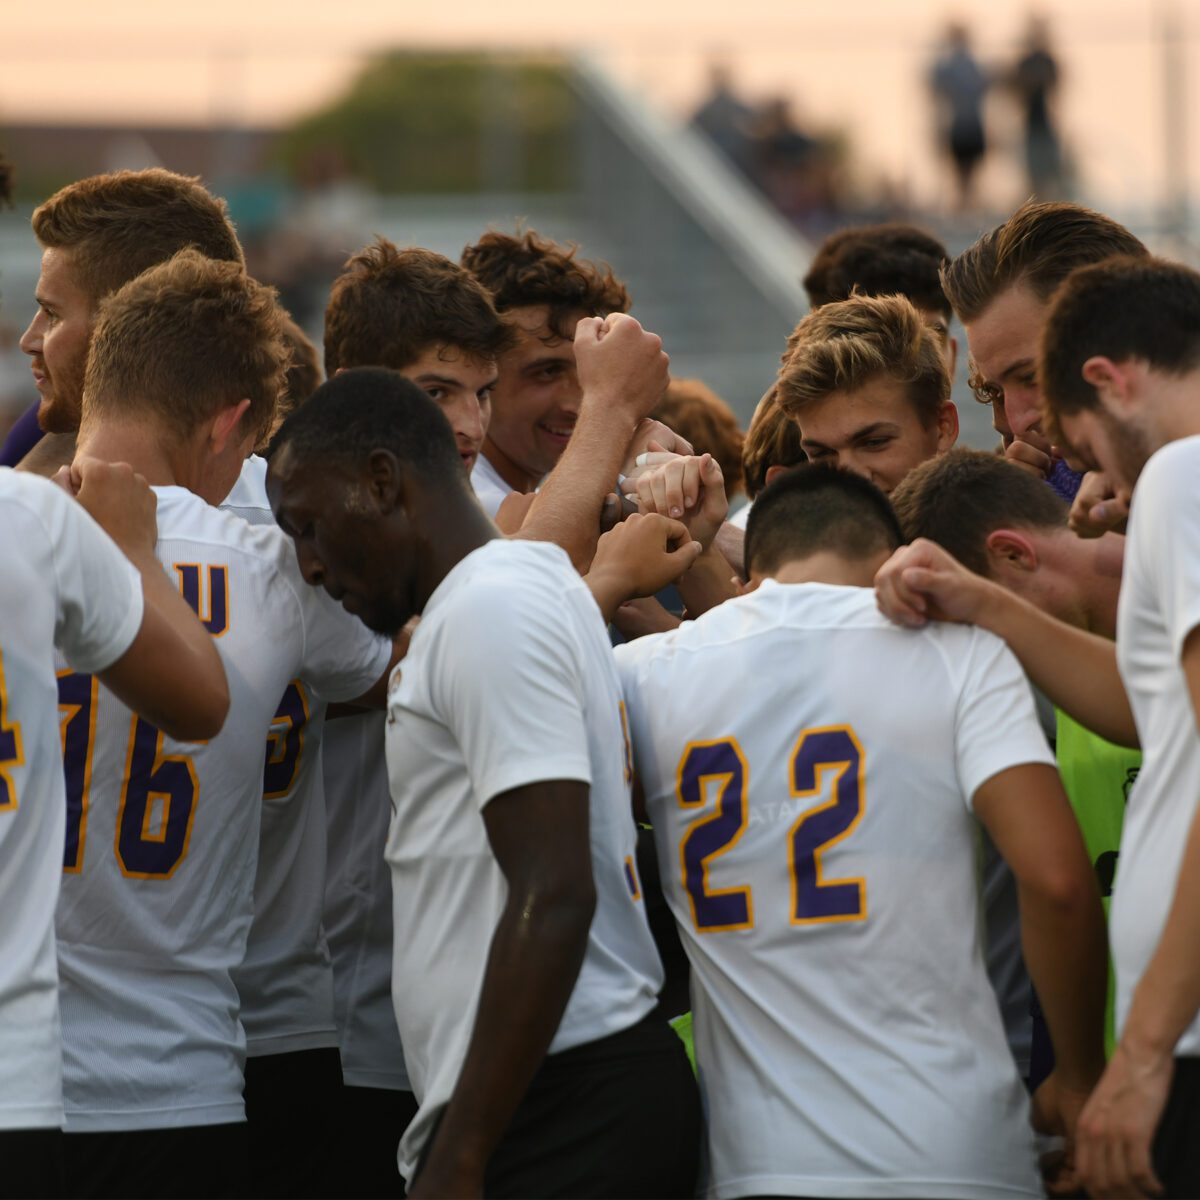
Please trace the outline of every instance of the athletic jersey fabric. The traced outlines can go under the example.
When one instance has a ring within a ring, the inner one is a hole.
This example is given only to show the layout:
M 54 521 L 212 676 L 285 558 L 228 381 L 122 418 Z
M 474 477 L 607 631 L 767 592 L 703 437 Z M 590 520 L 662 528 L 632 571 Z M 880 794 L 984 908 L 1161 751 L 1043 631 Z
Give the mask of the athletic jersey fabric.
M 559 546 L 494 539 L 461 560 L 431 595 L 404 662 L 393 676 L 388 706 L 387 755 L 394 811 L 386 850 L 393 881 L 395 948 L 393 986 L 398 1026 L 420 1111 L 400 1144 L 400 1170 L 409 1179 L 433 1122 L 451 1095 L 467 1048 L 491 939 L 505 902 L 506 885 L 488 844 L 481 810 L 498 794 L 541 781 L 572 780 L 590 784 L 590 832 L 596 905 L 582 967 L 550 1049 L 551 1054 L 627 1029 L 651 1011 L 664 978 L 631 865 L 637 849 L 619 687 L 602 617 L 594 599 Z
M 16 467 L 44 436 L 37 419 L 40 401 L 35 401 L 26 411 L 19 416 L 9 429 L 0 448 L 0 466 Z
M 1195 485 L 1200 466 L 1200 437 L 1190 437 L 1165 446 L 1150 457 L 1134 489 L 1118 612 L 1117 658 L 1139 735 L 1144 761 L 1130 794 L 1122 836 L 1120 864 L 1112 901 L 1110 933 L 1117 984 L 1117 1032 L 1127 1016 L 1134 990 L 1155 951 L 1176 889 L 1183 852 L 1196 810 L 1200 775 L 1200 738 L 1180 659 L 1187 636 L 1200 622 L 1200 494 Z M 1198 1014 L 1176 1045 L 1176 1055 L 1200 1056 L 1200 1018 Z
M 1106 914 L 1109 910 L 1118 863 L 1121 834 L 1127 799 L 1141 766 L 1142 752 L 1112 744 L 1081 725 L 1059 710 L 1057 717 L 1056 757 L 1064 787 L 1081 829 L 1089 856 L 1094 865 Z M 1110 980 L 1105 1023 L 1106 1049 L 1110 1056 L 1115 1047 L 1115 975 L 1110 961 Z
M 392 813 L 384 744 L 385 714 L 365 713 L 330 721 L 325 733 L 323 755 L 327 821 L 328 855 L 324 903 L 324 926 L 333 962 L 335 1016 L 344 1082 L 348 1086 L 410 1091 L 392 998 L 393 919 L 391 874 L 384 853 Z
M 266 743 L 258 861 L 254 890 L 254 912 L 243 962 L 233 971 L 249 1057 L 336 1046 L 337 1038 L 333 1015 L 333 979 L 331 962 L 322 927 L 321 887 L 326 865 L 322 749 L 326 705 L 299 679 L 289 682 L 277 710 Z M 220 507 L 255 525 L 275 525 L 265 488 L 266 460 L 250 455 L 230 495 Z
M 0 551 L 5 565 L 0 574 L 0 880 L 0 1094 L 0 1130 L 57 1127 L 63 1125 L 61 1041 L 53 916 L 61 882 L 65 803 L 55 669 L 55 647 L 82 673 L 107 669 L 129 649 L 142 623 L 143 597 L 139 574 L 82 507 L 46 480 L 0 468 Z
M 983 963 L 973 795 L 988 778 L 1020 763 L 1053 763 L 1021 668 L 999 638 L 968 626 L 938 625 L 919 632 L 894 627 L 878 613 L 871 589 L 766 582 L 752 595 L 721 605 L 688 625 L 616 648 L 637 767 L 655 833 L 664 884 L 692 964 L 696 1054 L 709 1131 L 709 1195 L 1004 1197 L 1041 1195 L 1026 1096 L 1013 1063 Z
M 179 487 L 158 487 L 158 558 L 214 634 L 228 677 L 232 706 L 221 734 L 204 744 L 176 743 L 141 721 L 102 688 L 90 714 L 92 737 L 77 715 L 64 733 L 68 782 L 67 866 L 57 913 L 64 1045 L 64 1088 L 68 1132 L 197 1126 L 242 1120 L 243 1037 L 231 972 L 242 959 L 251 919 L 263 793 L 264 742 L 289 681 L 299 677 L 325 700 L 354 699 L 380 678 L 391 648 L 342 610 L 327 594 L 303 582 L 291 543 L 277 528 L 253 527 Z M 87 780 L 72 805 L 70 779 Z
M 515 490 L 506 483 L 486 457 L 481 452 L 477 457 L 470 478 L 471 485 L 481 506 L 490 518 L 495 519 L 496 514 L 504 500 Z

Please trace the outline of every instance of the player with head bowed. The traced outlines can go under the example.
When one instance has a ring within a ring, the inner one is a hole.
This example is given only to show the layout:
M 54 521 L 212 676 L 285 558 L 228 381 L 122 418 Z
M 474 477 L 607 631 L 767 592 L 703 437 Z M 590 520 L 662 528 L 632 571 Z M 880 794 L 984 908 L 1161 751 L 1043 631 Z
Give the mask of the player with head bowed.
M 0 581 L 0 893 L 6 915 L 0 949 L 0 1144 L 3 1148 L 6 1193 L 27 1196 L 62 1195 L 62 1059 L 53 914 L 61 880 L 66 813 L 55 674 L 56 650 L 75 672 L 86 672 L 143 718 L 181 739 L 217 737 L 230 703 L 224 669 L 207 632 L 165 576 L 155 555 L 155 501 L 145 483 L 128 468 L 81 458 L 72 476 L 79 504 L 49 482 L 0 470 L 0 535 L 6 566 Z
M 122 171 L 89 177 L 62 188 L 34 211 L 31 225 L 43 252 L 40 276 L 36 288 L 37 310 L 19 345 L 29 357 L 38 392 L 37 425 L 20 443 L 5 446 L 3 461 L 48 476 L 71 459 L 80 418 L 82 390 L 89 343 L 101 300 L 141 272 L 189 246 L 214 259 L 244 264 L 243 254 L 223 200 L 212 195 L 195 179 L 157 168 L 140 171 Z
M 655 833 L 663 880 L 692 964 L 697 1059 L 707 1118 L 710 1197 L 1041 1195 L 1026 1096 L 1008 1050 L 982 958 L 976 861 L 977 821 L 989 831 L 1019 877 L 1025 948 L 1044 996 L 1059 1056 L 1059 1072 L 1034 1103 L 1043 1124 L 1068 1130 L 1104 1063 L 1101 1038 L 1105 960 L 1102 918 L 1094 879 L 1017 663 L 997 638 L 975 630 L 939 628 L 931 638 L 898 631 L 876 611 L 869 582 L 902 537 L 887 501 L 871 483 L 845 471 L 803 466 L 770 484 L 757 498 L 746 535 L 749 592 L 675 631 L 614 649 L 629 716 L 634 761 Z M 745 690 L 742 679 L 778 679 L 780 662 L 803 664 L 793 684 Z
M 886 493 L 891 491 L 911 468 L 952 446 L 958 435 L 958 414 L 950 396 L 950 377 L 937 336 L 911 302 L 901 296 L 857 297 L 824 305 L 802 319 L 791 336 L 776 386 L 777 403 L 800 427 L 802 449 L 811 461 L 828 463 L 862 474 Z
M 895 556 L 878 576 L 879 603 L 893 618 L 912 625 L 935 617 L 977 622 L 1003 636 L 1045 693 L 1082 724 L 1125 746 L 1141 746 L 1144 760 L 1127 808 L 1110 922 L 1117 987 L 1118 1048 L 1080 1123 L 1080 1172 L 1094 1195 L 1189 1194 L 1200 1180 L 1195 1130 L 1200 1049 L 1200 974 L 1193 949 L 1200 930 L 1200 835 L 1194 784 L 1200 753 L 1200 644 L 1194 575 L 1200 556 L 1194 482 L 1200 431 L 1195 398 L 1200 370 L 1200 275 L 1183 266 L 1135 256 L 1085 267 L 1070 275 L 1049 306 L 1038 362 L 1046 431 L 1083 467 L 1100 470 L 1114 483 L 1119 499 L 1132 501 L 1115 643 L 1069 626 L 963 568 L 940 548 L 918 541 Z
M 620 697 L 600 611 L 559 546 L 501 537 L 474 500 L 451 433 L 435 406 L 413 384 L 385 371 L 354 370 L 334 378 L 279 430 L 267 485 L 279 524 L 293 539 L 302 572 L 377 630 L 394 631 L 421 614 L 402 668 L 392 680 L 386 737 L 394 813 L 387 845 L 395 907 L 395 1012 L 420 1110 L 401 1142 L 400 1161 L 411 1195 L 692 1195 L 699 1116 L 690 1071 L 679 1040 L 651 1015 L 662 979 L 632 862 L 635 844 Z M 631 424 L 661 395 L 667 365 L 658 340 L 627 317 L 580 321 L 575 346 L 583 390 L 602 399 L 619 429 Z M 661 553 L 667 537 L 687 537 L 682 525 L 658 517 L 641 519 Z M 650 591 L 683 569 L 699 549 L 680 547 L 672 573 L 649 584 Z M 608 612 L 616 574 L 599 569 Z
M 1081 475 L 1071 470 L 1054 448 L 1043 426 L 1037 365 L 1038 347 L 1054 291 L 1073 269 L 1116 255 L 1145 255 L 1145 247 L 1130 231 L 1106 216 L 1069 202 L 1029 202 L 942 268 L 944 291 L 967 332 L 971 369 L 970 384 L 977 398 L 993 408 L 993 425 L 1003 440 L 1007 459 L 1049 481 L 1064 498 L 1071 502 L 1080 488 Z
M 240 266 L 186 251 L 135 278 L 103 302 L 92 338 L 84 389 L 79 451 L 106 461 L 129 461 L 158 495 L 158 560 L 212 636 L 230 677 L 230 717 L 220 735 L 202 743 L 177 742 L 80 674 L 60 679 L 67 785 L 67 856 L 57 922 L 63 1024 L 67 1188 L 70 1195 L 235 1195 L 246 1186 L 242 1067 L 244 1040 L 231 973 L 242 959 L 252 914 L 264 777 L 264 744 L 284 692 L 295 678 L 322 699 L 381 702 L 393 649 L 303 584 L 287 539 L 276 528 L 255 528 L 216 507 L 238 477 L 245 457 L 270 425 L 287 364 L 282 315 L 273 292 L 249 279 Z M 281 772 L 298 743 L 278 728 Z

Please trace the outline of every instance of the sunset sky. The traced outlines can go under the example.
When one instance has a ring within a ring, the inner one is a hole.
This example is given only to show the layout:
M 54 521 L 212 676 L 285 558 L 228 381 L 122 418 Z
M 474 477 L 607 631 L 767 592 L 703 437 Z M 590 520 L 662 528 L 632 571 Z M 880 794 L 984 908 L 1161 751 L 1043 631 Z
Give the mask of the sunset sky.
M 839 7 L 822 0 L 745 0 L 721 5 L 695 0 L 614 0 L 602 5 L 545 0 L 457 0 L 452 4 L 357 0 L 337 6 L 293 0 L 207 0 L 200 6 L 138 0 L 57 0 L 51 7 L 0 1 L 0 120 L 280 123 L 321 103 L 347 81 L 366 52 L 396 45 L 589 50 L 656 104 L 681 113 L 700 95 L 707 61 L 719 50 L 751 98 L 782 91 L 793 98 L 800 119 L 849 134 L 857 177 L 871 184 L 884 180 L 927 201 L 941 189 L 923 77 L 946 19 L 955 15 L 972 25 L 979 57 L 996 67 L 1012 61 L 1032 5 L 1004 0 L 857 0 Z M 1189 76 L 1185 106 L 1195 112 L 1200 63 L 1200 0 L 1044 0 L 1035 10 L 1050 16 L 1065 77 L 1060 112 L 1069 147 L 1080 163 L 1086 197 L 1124 212 L 1155 206 L 1164 194 L 1169 153 L 1164 128 L 1163 14 L 1172 8 L 1178 19 L 1180 58 Z M 996 162 L 985 182 L 1000 208 L 1016 199 L 1021 179 L 1002 164 L 1019 143 L 1013 106 L 999 93 L 991 101 Z M 1200 195 L 1200 122 L 1192 118 L 1177 161 Z

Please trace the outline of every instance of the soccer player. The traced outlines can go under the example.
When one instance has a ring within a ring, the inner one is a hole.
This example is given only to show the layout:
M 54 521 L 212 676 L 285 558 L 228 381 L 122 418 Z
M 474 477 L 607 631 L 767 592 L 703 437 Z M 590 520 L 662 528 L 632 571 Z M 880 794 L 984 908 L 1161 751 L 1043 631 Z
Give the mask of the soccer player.
M 993 424 L 1004 440 L 1006 457 L 1049 481 L 1070 502 L 1079 489 L 1081 476 L 1052 454 L 1052 447 L 1042 427 L 1039 386 L 1036 368 L 1039 341 L 1054 291 L 1074 268 L 1120 254 L 1146 254 L 1145 246 L 1124 227 L 1102 214 L 1065 202 L 1037 203 L 1030 201 L 1020 207 L 1008 220 L 979 239 L 942 269 L 943 290 L 966 329 L 971 366 L 971 386 L 977 398 L 993 408 Z
M 143 271 L 189 246 L 211 258 L 243 264 L 243 254 L 223 201 L 212 195 L 196 179 L 159 169 L 124 171 L 90 177 L 64 187 L 34 211 L 31 226 L 43 250 L 41 271 L 36 290 L 38 309 L 20 341 L 21 349 L 30 356 L 35 384 L 40 395 L 36 416 L 41 430 L 51 436 L 30 448 L 22 467 L 49 476 L 71 459 L 80 418 L 82 387 L 89 343 L 100 300 Z
M 563 248 L 531 231 L 515 236 L 491 231 L 463 251 L 461 264 L 490 292 L 498 310 L 515 325 L 518 343 L 499 357 L 500 374 L 493 395 L 492 419 L 482 453 L 472 472 L 472 485 L 487 515 L 494 517 L 508 494 L 533 492 L 562 456 L 574 429 L 582 397 L 574 352 L 574 332 L 579 319 L 628 312 L 630 296 L 610 268 L 576 258 L 574 248 Z
M 677 631 L 616 648 L 638 777 L 645 794 L 667 893 L 692 963 L 696 1053 L 707 1117 L 710 1197 L 1041 1195 L 1026 1096 L 1008 1051 L 981 955 L 976 857 L 977 821 L 989 831 L 1019 878 L 1026 952 L 1043 994 L 1059 1057 L 1058 1074 L 1036 1102 L 1042 1120 L 1068 1132 L 1103 1064 L 1104 929 L 1094 879 L 1017 663 L 999 640 L 978 630 L 938 627 L 933 638 L 897 630 L 877 612 L 869 582 L 902 537 L 890 508 L 877 488 L 847 472 L 802 467 L 771 484 L 757 499 L 745 538 L 752 593 L 722 605 Z M 746 690 L 743 679 L 775 682 Z
M 293 537 L 302 571 L 378 629 L 397 630 L 416 613 L 422 616 L 389 697 L 387 735 L 394 812 L 387 848 L 395 897 L 395 1012 L 420 1109 L 399 1152 L 410 1195 L 692 1195 L 699 1113 L 690 1069 L 678 1038 L 651 1014 L 662 978 L 631 864 L 635 843 L 618 691 L 602 617 L 566 556 L 558 546 L 497 537 L 457 467 L 456 444 L 436 408 L 416 387 L 392 374 L 362 369 L 334 378 L 280 429 L 267 483 L 279 525 Z M 627 317 L 580 321 L 575 337 L 581 384 L 623 426 L 652 407 L 666 381 L 659 341 Z
M 1182 266 L 1141 257 L 1083 267 L 1065 282 L 1046 315 L 1039 369 L 1048 432 L 1084 466 L 1103 470 L 1132 503 L 1115 644 L 1064 624 L 965 569 L 930 543 L 915 542 L 890 561 L 877 579 L 880 607 L 904 624 L 919 624 L 931 617 L 975 621 L 1004 637 L 1041 689 L 1082 724 L 1123 745 L 1142 745 L 1143 765 L 1129 799 L 1110 916 L 1117 984 L 1118 1047 L 1080 1122 L 1079 1170 L 1094 1195 L 1192 1194 L 1200 1190 L 1200 1160 L 1194 1135 L 1200 1103 L 1200 967 L 1194 949 L 1200 933 L 1200 833 L 1194 784 L 1200 769 L 1200 644 L 1195 573 L 1200 557 L 1195 485 L 1200 428 L 1194 396 L 1200 383 L 1200 275 Z
M 1036 477 L 992 455 L 966 450 L 954 450 L 913 470 L 891 496 L 906 539 L 926 538 L 950 552 L 959 562 L 1065 623 L 1114 640 L 1125 540 L 1111 531 L 1092 541 L 1083 541 L 1069 530 L 1067 504 Z M 1126 801 L 1141 764 L 1141 753 L 1100 739 L 1063 712 L 1057 711 L 1055 748 L 1061 779 L 1078 819 L 1105 903 L 1112 893 Z M 1105 1041 L 1112 1045 L 1111 990 Z
M 957 362 L 957 342 L 950 332 L 952 310 L 941 284 L 939 270 L 949 258 L 946 248 L 936 237 L 914 226 L 897 222 L 843 229 L 823 240 L 802 283 L 813 309 L 850 298 L 852 294 L 874 296 L 903 295 L 912 302 L 936 334 L 945 356 L 949 375 L 953 379 Z
M 73 474 L 78 505 L 51 483 L 0 470 L 0 536 L 6 567 L 0 578 L 0 897 L 6 914 L 0 941 L 0 1126 L 6 1195 L 51 1197 L 62 1195 L 62 1060 L 53 916 L 61 878 L 66 808 L 54 663 L 56 649 L 76 671 L 93 673 L 132 709 L 181 738 L 216 737 L 229 707 L 229 692 L 222 665 L 207 633 L 166 578 L 154 553 L 154 498 L 129 469 L 82 458 Z
M 57 920 L 63 1025 L 67 1188 L 71 1195 L 234 1195 L 246 1188 L 242 1082 L 243 1036 L 231 972 L 242 959 L 252 914 L 264 777 L 264 744 L 285 691 L 295 678 L 325 700 L 382 701 L 392 648 L 302 583 L 287 539 L 275 528 L 253 526 L 217 508 L 271 420 L 287 366 L 282 315 L 272 292 L 246 277 L 241 266 L 185 251 L 128 283 L 102 303 L 92 340 L 84 389 L 80 451 L 108 461 L 127 460 L 155 487 L 159 500 L 157 558 L 206 625 L 227 668 L 232 700 L 222 735 L 197 744 L 175 742 L 80 674 L 60 680 L 60 703 L 73 707 L 63 732 L 68 785 L 66 867 Z M 296 744 L 280 732 L 281 772 Z
M 800 427 L 802 449 L 811 461 L 829 463 L 860 473 L 888 494 L 913 467 L 952 446 L 958 435 L 958 412 L 950 397 L 950 377 L 936 336 L 914 306 L 903 297 L 857 297 L 825 305 L 803 318 L 794 331 L 776 385 L 777 403 Z

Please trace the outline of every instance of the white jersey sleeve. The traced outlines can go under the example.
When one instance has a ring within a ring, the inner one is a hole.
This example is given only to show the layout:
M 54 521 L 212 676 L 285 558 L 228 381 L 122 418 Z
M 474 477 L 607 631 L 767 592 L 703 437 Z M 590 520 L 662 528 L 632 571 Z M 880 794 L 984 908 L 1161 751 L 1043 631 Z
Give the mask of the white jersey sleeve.
M 89 669 L 104 670 L 126 651 L 140 628 L 144 602 L 139 574 L 84 510 L 48 481 L 4 469 L 0 471 L 0 553 L 6 566 L 0 574 L 0 906 L 5 914 L 0 930 L 0 1129 L 57 1127 L 63 1125 L 61 1038 L 53 919 L 62 873 L 65 804 L 55 672 L 55 646 Z
M 583 667 L 571 643 L 564 644 L 559 626 L 558 597 L 523 588 L 510 600 L 468 588 L 455 593 L 445 619 L 454 629 L 454 637 L 441 640 L 431 665 L 432 697 L 436 712 L 450 729 L 461 750 L 475 796 L 481 807 L 503 792 L 533 783 L 559 779 L 592 782 L 581 684 Z M 504 681 L 502 692 L 480 685 L 480 680 Z
M 515 490 L 505 482 L 486 457 L 480 453 L 472 470 L 470 480 L 472 487 L 483 510 L 490 518 L 494 519 L 502 503 Z

